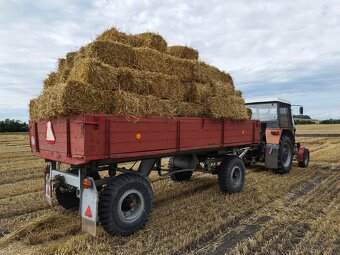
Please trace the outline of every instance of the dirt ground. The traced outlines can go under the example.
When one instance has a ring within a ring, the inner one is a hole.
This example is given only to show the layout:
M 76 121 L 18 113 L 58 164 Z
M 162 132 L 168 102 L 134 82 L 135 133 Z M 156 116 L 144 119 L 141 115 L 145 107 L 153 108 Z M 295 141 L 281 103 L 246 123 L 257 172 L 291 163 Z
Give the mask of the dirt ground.
M 310 148 L 312 161 L 307 169 L 299 168 L 296 163 L 289 174 L 279 175 L 267 170 L 262 166 L 255 166 L 247 169 L 245 188 L 240 194 L 224 195 L 219 191 L 216 176 L 195 173 L 191 182 L 183 183 L 175 183 L 168 179 L 163 179 L 152 173 L 150 178 L 154 191 L 155 202 L 151 218 L 145 228 L 126 238 L 108 236 L 101 227 L 98 227 L 98 237 L 93 237 L 80 231 L 80 218 L 78 212 L 64 210 L 58 206 L 50 209 L 45 201 L 43 193 L 43 160 L 37 158 L 30 152 L 27 134 L 13 135 L 0 135 L 0 254 L 340 254 L 340 137 L 299 137 L 298 140 Z M 307 126 L 298 127 L 298 133 L 340 133 L 340 126 L 325 125 Z M 161 164 L 166 165 L 165 159 Z

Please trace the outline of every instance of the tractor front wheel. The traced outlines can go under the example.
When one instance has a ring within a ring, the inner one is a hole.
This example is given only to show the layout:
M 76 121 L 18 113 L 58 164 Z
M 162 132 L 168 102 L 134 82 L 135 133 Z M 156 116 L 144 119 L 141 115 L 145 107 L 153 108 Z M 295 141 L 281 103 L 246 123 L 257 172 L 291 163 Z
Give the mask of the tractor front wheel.
M 305 168 L 308 167 L 310 156 L 309 150 L 307 149 L 305 149 L 304 152 L 303 157 L 303 161 L 299 162 L 299 167 Z

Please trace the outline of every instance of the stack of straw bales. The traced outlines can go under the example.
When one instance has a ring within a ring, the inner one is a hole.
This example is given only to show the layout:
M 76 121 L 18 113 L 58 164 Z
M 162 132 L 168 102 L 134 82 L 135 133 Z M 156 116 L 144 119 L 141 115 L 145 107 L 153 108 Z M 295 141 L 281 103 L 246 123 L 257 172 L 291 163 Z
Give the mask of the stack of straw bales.
M 159 34 L 145 33 L 134 35 L 128 35 L 112 28 L 100 35 L 92 42 L 75 52 L 71 52 L 58 61 L 58 68 L 56 72 L 50 73 L 44 82 L 44 87 L 41 95 L 30 101 L 30 119 L 37 120 L 86 113 L 93 113 L 114 114 L 128 116 L 161 116 L 174 117 L 178 116 L 218 118 L 240 120 L 249 118 L 240 92 L 235 90 L 232 79 L 230 75 L 216 68 L 198 60 L 198 52 L 186 46 L 167 46 L 167 42 Z

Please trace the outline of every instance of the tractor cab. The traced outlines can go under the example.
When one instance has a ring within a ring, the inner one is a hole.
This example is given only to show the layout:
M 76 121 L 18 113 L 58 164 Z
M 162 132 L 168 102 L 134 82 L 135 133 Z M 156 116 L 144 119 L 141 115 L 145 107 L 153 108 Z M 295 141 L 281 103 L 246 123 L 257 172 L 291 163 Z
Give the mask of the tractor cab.
M 291 104 L 289 101 L 278 98 L 273 99 L 253 100 L 247 101 L 245 105 L 252 110 L 252 119 L 260 120 L 260 122 L 265 124 L 266 128 L 281 128 L 294 129 L 294 122 L 292 117 Z M 304 108 L 300 107 L 300 112 Z

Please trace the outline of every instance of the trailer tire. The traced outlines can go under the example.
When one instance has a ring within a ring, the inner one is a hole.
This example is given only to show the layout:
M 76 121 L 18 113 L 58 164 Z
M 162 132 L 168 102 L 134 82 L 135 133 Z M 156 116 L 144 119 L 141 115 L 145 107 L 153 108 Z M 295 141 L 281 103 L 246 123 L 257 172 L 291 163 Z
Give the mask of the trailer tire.
M 288 136 L 284 135 L 281 136 L 280 141 L 278 155 L 278 167 L 276 170 L 277 173 L 284 174 L 289 173 L 290 170 L 292 166 L 293 156 L 294 152 L 293 145 L 291 140 Z
M 231 194 L 240 192 L 243 188 L 245 179 L 245 168 L 243 160 L 236 156 L 227 156 L 221 163 L 217 170 L 218 172 L 218 178 L 220 190 L 225 193 Z
M 170 175 L 172 181 L 178 182 L 189 181 L 191 179 L 193 172 L 194 171 L 187 171 L 183 172 L 180 172 L 174 173 Z M 176 170 L 173 166 L 173 157 L 169 159 L 169 160 L 168 166 L 169 172 Z
M 100 194 L 98 212 L 99 220 L 105 231 L 112 236 L 129 236 L 139 229 L 143 228 L 149 219 L 153 203 L 153 193 L 150 184 L 146 178 L 136 173 L 125 173 L 111 179 Z
M 304 150 L 303 161 L 299 162 L 299 167 L 305 168 L 308 167 L 310 156 L 309 150 L 307 149 Z

